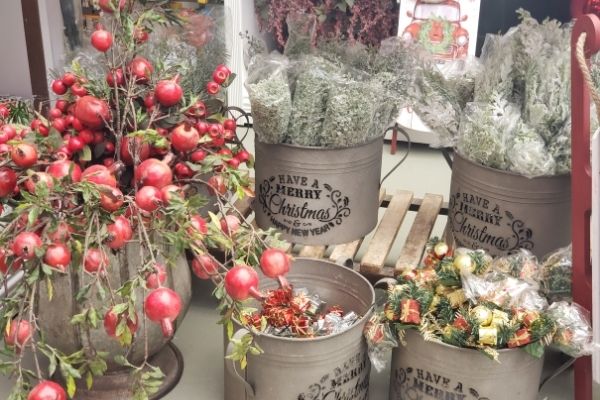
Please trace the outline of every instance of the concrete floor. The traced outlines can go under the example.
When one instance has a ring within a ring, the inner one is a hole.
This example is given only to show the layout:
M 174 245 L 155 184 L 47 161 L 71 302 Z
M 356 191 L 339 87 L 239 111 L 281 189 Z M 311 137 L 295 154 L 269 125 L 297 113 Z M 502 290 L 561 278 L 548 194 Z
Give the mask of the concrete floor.
M 171 400 L 217 400 L 223 398 L 223 348 L 221 327 L 217 324 L 218 316 L 215 310 L 215 300 L 211 297 L 212 285 L 196 279 L 194 283 L 194 296 L 184 322 L 176 334 L 175 342 L 182 351 L 185 361 L 185 368 L 180 384 L 164 399 Z M 428 193 L 448 194 L 450 179 L 450 170 L 440 152 L 427 148 L 417 146 L 405 163 L 383 184 L 388 190 L 401 189 L 411 190 L 418 196 Z M 572 371 L 567 371 L 542 389 L 539 399 L 554 400 L 572 400 Z M 389 372 L 389 360 L 387 369 L 380 373 L 372 372 L 371 379 L 370 400 L 387 400 Z M 401 156 L 401 151 L 393 156 L 389 154 L 389 145 L 384 150 L 383 169 L 385 173 Z M 6 379 L 0 377 L 0 398 L 6 398 L 11 385 Z M 406 229 L 399 234 L 395 246 L 397 250 L 406 238 Z M 442 233 L 445 221 L 440 221 L 433 232 L 438 235 Z M 390 259 L 398 254 L 393 251 Z

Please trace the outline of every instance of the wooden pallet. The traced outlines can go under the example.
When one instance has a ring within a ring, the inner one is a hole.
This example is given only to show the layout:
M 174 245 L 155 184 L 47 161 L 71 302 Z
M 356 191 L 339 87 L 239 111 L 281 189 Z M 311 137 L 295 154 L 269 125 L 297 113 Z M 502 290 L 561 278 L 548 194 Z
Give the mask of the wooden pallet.
M 448 216 L 448 204 L 443 201 L 443 196 L 435 194 L 426 194 L 422 199 L 414 197 L 412 192 L 399 190 L 389 195 L 383 188 L 380 192 L 380 207 L 386 209 L 374 232 L 373 236 L 366 245 L 366 249 L 363 256 L 358 261 L 357 254 L 365 238 L 348 243 L 328 246 L 308 246 L 292 244 L 288 244 L 285 250 L 298 257 L 325 258 L 331 261 L 352 267 L 371 280 L 375 281 L 383 277 L 392 277 L 398 274 L 404 269 L 416 266 L 420 261 L 436 221 L 440 215 Z M 415 212 L 416 216 L 400 254 L 394 265 L 386 265 L 386 261 L 402 226 L 406 216 L 410 212 Z M 234 204 L 240 213 L 247 217 L 252 214 L 252 200 L 247 198 Z

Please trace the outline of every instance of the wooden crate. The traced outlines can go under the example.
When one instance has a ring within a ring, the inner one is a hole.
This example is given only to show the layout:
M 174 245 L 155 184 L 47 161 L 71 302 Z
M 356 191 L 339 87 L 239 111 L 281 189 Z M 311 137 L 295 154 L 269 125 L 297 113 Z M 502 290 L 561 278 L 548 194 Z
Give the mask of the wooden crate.
M 448 204 L 443 201 L 443 196 L 436 194 L 427 194 L 422 198 L 416 198 L 412 192 L 400 190 L 388 195 L 384 188 L 380 192 L 380 205 L 385 211 L 376 228 L 373 236 L 366 245 L 366 249 L 361 258 L 357 260 L 357 254 L 363 244 L 364 238 L 349 243 L 327 246 L 308 246 L 289 244 L 285 250 L 298 257 L 325 258 L 334 262 L 352 267 L 372 281 L 385 277 L 393 277 L 406 268 L 413 267 L 419 264 L 436 221 L 439 217 L 448 215 Z M 409 232 L 408 236 L 394 265 L 387 265 L 386 261 L 402 227 L 406 216 L 410 212 L 414 212 L 416 215 Z M 235 206 L 244 216 L 249 217 L 252 213 L 252 199 L 246 199 L 236 202 Z

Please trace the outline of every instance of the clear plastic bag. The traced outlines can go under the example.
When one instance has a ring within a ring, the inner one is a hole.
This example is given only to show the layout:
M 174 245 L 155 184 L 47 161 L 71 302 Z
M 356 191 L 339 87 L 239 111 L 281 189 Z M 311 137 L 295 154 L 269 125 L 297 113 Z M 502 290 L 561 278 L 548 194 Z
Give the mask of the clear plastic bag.
M 592 330 L 589 316 L 589 312 L 582 307 L 575 303 L 569 303 L 562 301 L 553 303 L 548 309 L 548 314 L 556 323 L 556 331 L 553 337 L 552 346 L 574 358 L 590 355 L 593 349 L 593 341 Z
M 541 266 L 541 281 L 542 291 L 551 302 L 560 301 L 572 301 L 572 250 L 570 245 L 560 249 L 546 256 Z
M 321 146 L 321 133 L 327 109 L 327 104 L 332 88 L 332 76 L 336 76 L 336 65 L 316 56 L 305 56 L 294 66 L 297 72 L 292 99 L 293 107 L 288 137 L 289 143 L 296 145 L 309 146 Z
M 292 103 L 290 87 L 287 74 L 289 63 L 287 58 L 276 53 L 272 53 L 268 55 L 259 55 L 254 58 L 249 67 L 249 76 L 245 83 L 250 99 L 254 129 L 260 141 L 273 144 L 285 142 L 292 112 Z
M 541 278 L 541 273 L 539 264 L 536 256 L 532 254 L 529 250 L 521 249 L 515 253 L 495 259 L 492 264 L 492 269 L 523 280 L 535 282 L 539 282 Z
M 477 276 L 463 271 L 461 275 L 463 288 L 465 292 L 466 297 L 476 304 L 482 302 L 491 302 L 500 307 L 512 307 L 530 310 L 542 311 L 546 309 L 548 305 L 546 299 L 539 294 L 539 286 L 535 283 L 522 280 L 503 273 L 496 270 L 493 270 L 482 276 Z
M 531 178 L 533 177 L 554 175 L 556 168 L 556 163 L 552 155 L 548 150 L 544 139 L 537 133 L 524 124 L 520 124 L 517 133 L 511 136 L 507 145 L 507 158 L 509 171 Z
M 336 94 L 328 97 L 327 108 L 322 131 L 321 146 L 333 148 L 348 147 L 364 143 L 375 136 L 382 136 L 384 132 L 396 115 L 397 109 L 395 103 L 391 101 L 386 89 L 380 83 L 373 79 L 366 79 L 362 81 L 341 78 L 334 82 L 331 91 Z
M 509 165 L 507 157 L 507 139 L 513 135 L 518 126 L 520 112 L 514 105 L 499 96 L 491 103 L 471 103 L 467 105 L 465 113 L 460 125 L 457 147 L 459 154 L 472 161 L 495 169 L 507 170 Z
M 368 353 L 372 366 L 380 373 L 385 367 L 387 356 L 392 349 L 398 346 L 398 341 L 395 337 L 389 324 L 381 312 L 374 314 L 370 319 L 365 326 L 364 333 L 368 348 Z

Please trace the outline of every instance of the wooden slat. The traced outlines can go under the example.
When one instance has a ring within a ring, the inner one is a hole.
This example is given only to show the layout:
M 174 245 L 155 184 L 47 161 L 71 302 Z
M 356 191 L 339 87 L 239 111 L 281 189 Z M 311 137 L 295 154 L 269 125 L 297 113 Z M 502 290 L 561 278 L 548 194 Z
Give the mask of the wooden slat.
M 423 251 L 429 238 L 443 201 L 443 196 L 440 195 L 426 194 L 421 205 L 407 238 L 406 242 L 396 263 L 395 271 L 398 273 L 405 269 L 417 266 L 420 261 Z
M 299 257 L 318 258 L 322 258 L 325 253 L 326 249 L 326 246 L 303 246 L 299 252 Z
M 353 260 L 357 253 L 365 237 L 359 239 L 352 242 L 347 243 L 338 245 L 335 246 L 329 258 L 330 261 L 338 263 L 340 261 L 344 263 L 348 260 Z M 386 196 L 386 192 L 384 188 L 381 188 L 379 194 L 379 203 L 381 206 L 381 203 Z
M 392 198 L 380 224 L 375 233 L 361 261 L 360 270 L 362 273 L 374 275 L 380 273 L 406 214 L 410 206 L 413 196 L 413 192 L 403 191 L 398 191 Z

